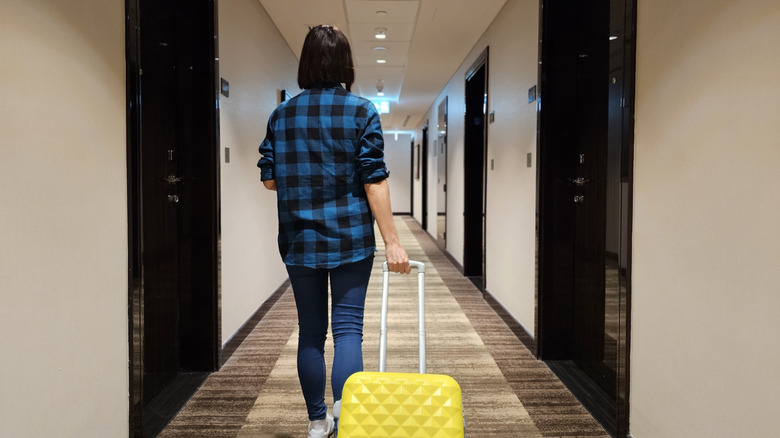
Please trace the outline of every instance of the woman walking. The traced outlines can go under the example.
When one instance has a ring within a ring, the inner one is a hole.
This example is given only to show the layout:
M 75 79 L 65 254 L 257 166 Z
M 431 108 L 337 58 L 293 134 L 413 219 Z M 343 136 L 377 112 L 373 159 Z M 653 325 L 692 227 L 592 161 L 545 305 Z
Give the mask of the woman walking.
M 324 347 L 328 325 L 328 279 L 331 287 L 331 325 L 334 348 L 331 382 L 334 399 L 334 416 L 338 418 L 342 389 L 348 376 L 363 369 L 362 352 L 363 320 L 365 297 L 376 247 L 373 223 L 375 219 L 385 243 L 385 253 L 391 272 L 410 273 L 407 253 L 400 244 L 392 216 L 380 118 L 372 102 L 350 93 L 354 72 L 351 50 L 346 36 L 336 27 L 321 25 L 311 29 L 304 42 L 298 72 L 298 83 L 303 92 L 279 106 L 269 118 L 266 137 L 259 148 L 263 158 L 258 161 L 264 186 L 270 190 L 276 190 L 279 222 L 279 251 L 288 271 L 296 303 L 299 326 L 299 341 L 297 357 L 298 374 L 309 417 L 308 437 L 329 437 L 337 427 L 324 400 L 326 377 Z

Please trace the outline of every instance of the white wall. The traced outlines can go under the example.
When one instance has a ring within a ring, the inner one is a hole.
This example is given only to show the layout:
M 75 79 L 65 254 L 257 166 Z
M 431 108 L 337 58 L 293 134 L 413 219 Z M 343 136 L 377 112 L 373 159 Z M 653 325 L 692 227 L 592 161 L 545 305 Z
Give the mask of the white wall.
M 396 135 L 392 132 L 384 132 L 384 141 L 385 161 L 390 173 L 388 183 L 390 187 L 391 205 L 394 213 L 409 213 L 411 209 L 411 133 L 399 133 L 396 141 Z
M 43 437 L 126 436 L 128 432 L 128 268 L 124 18 L 124 0 L 29 0 L 0 2 L 0 78 L 3 94 L 0 106 L 0 319 L 2 363 L 0 380 L 0 437 Z
M 447 203 L 447 250 L 459 263 L 463 264 L 464 159 L 464 133 L 465 75 L 468 69 L 489 45 L 489 112 L 495 111 L 495 122 L 488 125 L 487 228 L 487 289 L 531 334 L 534 330 L 535 312 L 534 263 L 535 253 L 536 171 L 536 103 L 527 104 L 527 90 L 536 84 L 538 63 L 538 2 L 534 0 L 509 0 L 430 108 L 427 119 L 438 121 L 438 106 L 445 96 L 449 98 Z M 429 149 L 431 184 L 429 188 L 429 212 L 435 214 L 438 203 L 436 185 L 437 159 Z M 435 215 L 429 215 L 429 233 L 436 235 Z M 526 167 L 526 153 L 534 153 L 534 167 Z M 490 160 L 494 160 L 494 169 L 490 170 Z M 435 136 L 435 121 L 431 133 Z M 422 138 L 419 126 L 417 138 Z M 416 209 L 415 218 L 421 219 Z
M 279 102 L 279 90 L 286 89 L 292 97 L 300 92 L 297 83 L 297 59 L 257 0 L 233 0 L 219 2 L 220 75 L 230 83 L 230 97 L 220 96 L 220 129 L 222 152 L 221 177 L 222 257 L 222 338 L 223 345 L 288 276 L 277 247 L 278 224 L 275 192 L 267 191 L 260 182 L 260 172 L 256 165 L 259 158 L 258 147 L 265 136 L 268 118 Z M 230 163 L 225 162 L 224 148 L 230 148 Z
M 780 388 L 780 229 L 780 179 L 776 178 L 780 160 L 780 20 L 780 3 L 774 0 L 718 1 L 688 0 L 639 1 L 636 105 L 631 378 L 631 433 L 637 438 L 676 437 L 742 437 L 775 436 L 780 428 L 777 411 Z

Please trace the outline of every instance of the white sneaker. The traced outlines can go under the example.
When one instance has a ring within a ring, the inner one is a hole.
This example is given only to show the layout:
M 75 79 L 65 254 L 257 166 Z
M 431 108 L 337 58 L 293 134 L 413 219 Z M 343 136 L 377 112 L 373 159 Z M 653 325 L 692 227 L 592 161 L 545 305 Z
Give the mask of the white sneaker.
M 340 416 L 341 400 L 339 400 L 334 403 L 333 412 L 334 412 L 333 415 L 335 419 L 338 419 Z
M 325 438 L 329 437 L 333 434 L 335 425 L 334 418 L 330 414 L 326 414 L 326 418 L 322 420 L 310 421 L 308 429 L 308 438 Z

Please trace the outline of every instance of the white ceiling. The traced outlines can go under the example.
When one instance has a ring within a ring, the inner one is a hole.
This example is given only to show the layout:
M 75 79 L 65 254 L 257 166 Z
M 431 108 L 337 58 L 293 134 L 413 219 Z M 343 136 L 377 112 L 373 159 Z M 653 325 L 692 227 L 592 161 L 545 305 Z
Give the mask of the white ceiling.
M 391 113 L 382 115 L 384 131 L 411 131 L 416 127 L 436 97 L 453 75 L 470 51 L 505 4 L 507 0 L 259 0 L 295 54 L 299 56 L 309 26 L 324 24 L 336 26 L 346 34 L 350 41 L 356 66 L 356 80 L 351 91 L 373 100 L 389 100 Z M 387 39 L 378 41 L 374 36 L 376 27 L 386 28 Z M 383 80 L 385 97 L 377 97 L 377 80 Z M 386 64 L 377 64 L 377 58 L 386 58 Z M 387 48 L 380 52 L 375 47 Z

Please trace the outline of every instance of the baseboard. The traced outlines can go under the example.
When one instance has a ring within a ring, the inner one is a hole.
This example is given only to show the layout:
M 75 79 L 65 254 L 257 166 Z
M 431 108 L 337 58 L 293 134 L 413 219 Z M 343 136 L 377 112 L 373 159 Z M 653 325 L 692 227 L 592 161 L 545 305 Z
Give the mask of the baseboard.
M 422 230 L 420 222 L 415 218 L 410 216 L 408 220 L 412 221 L 419 229 L 423 233 L 417 237 L 421 237 L 423 235 L 427 237 L 433 243 L 437 246 L 445 257 L 459 272 L 459 273 L 463 274 L 463 267 L 445 247 L 440 246 L 437 239 L 425 230 Z
M 142 413 L 143 422 L 141 435 L 145 437 L 157 437 L 197 391 L 209 376 L 211 372 L 179 372 L 169 383 L 142 408 Z
M 220 367 L 225 364 L 232 355 L 251 332 L 252 332 L 259 322 L 273 306 L 290 285 L 289 279 L 286 279 L 279 287 L 253 314 L 234 334 L 225 344 L 222 349 L 221 360 Z
M 615 419 L 616 406 L 610 395 L 605 391 L 572 361 L 568 360 L 548 360 L 544 362 L 574 396 L 602 427 L 611 436 L 616 436 L 617 425 Z
M 526 348 L 534 354 L 534 356 L 537 356 L 537 344 L 535 339 L 503 306 L 489 291 L 485 290 L 483 293 L 486 301 L 505 323 Z
M 393 212 L 393 215 L 396 216 L 411 216 L 411 212 Z
M 441 250 L 443 251 L 442 252 L 449 262 L 462 274 L 464 273 L 463 267 L 446 248 Z

